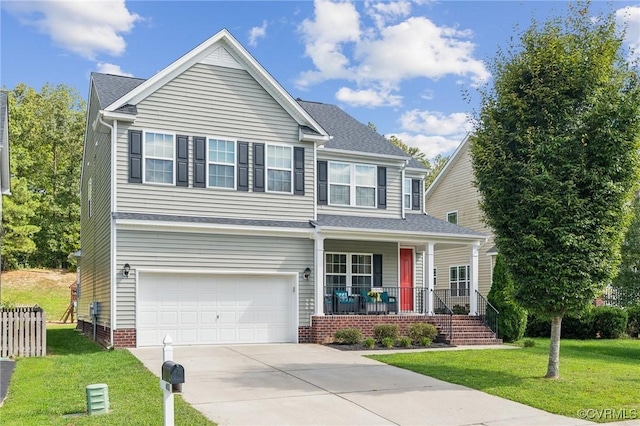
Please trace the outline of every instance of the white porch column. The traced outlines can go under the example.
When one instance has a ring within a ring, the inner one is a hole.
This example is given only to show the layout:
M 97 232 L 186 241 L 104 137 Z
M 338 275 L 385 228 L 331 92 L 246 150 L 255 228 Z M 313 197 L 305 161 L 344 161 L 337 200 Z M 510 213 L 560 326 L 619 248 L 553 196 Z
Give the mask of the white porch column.
M 434 300 L 433 294 L 435 277 L 434 276 L 435 261 L 434 254 L 434 243 L 429 241 L 426 245 L 425 259 L 426 261 L 425 269 L 426 267 L 427 298 L 428 302 L 427 309 L 427 315 L 434 315 Z
M 470 310 L 469 315 L 477 315 L 477 299 L 476 292 L 478 289 L 479 272 L 478 269 L 479 261 L 478 256 L 480 243 L 476 242 L 471 246 L 470 267 Z
M 314 315 L 324 315 L 324 241 L 325 237 L 316 233 L 314 246 L 315 250 L 315 269 L 314 273 L 315 283 L 315 304 Z

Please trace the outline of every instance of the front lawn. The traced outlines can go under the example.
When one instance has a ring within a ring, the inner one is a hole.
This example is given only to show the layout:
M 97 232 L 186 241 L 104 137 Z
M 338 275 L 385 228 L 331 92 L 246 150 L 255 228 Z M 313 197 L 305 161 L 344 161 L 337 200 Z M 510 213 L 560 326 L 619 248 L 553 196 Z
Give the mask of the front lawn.
M 550 412 L 583 419 L 586 413 L 590 421 L 604 422 L 635 418 L 640 417 L 640 399 L 637 394 L 640 386 L 640 340 L 561 340 L 560 378 L 556 380 L 543 379 L 548 361 L 549 339 L 535 339 L 536 347 L 513 350 L 485 350 L 439 351 L 385 355 L 372 355 L 371 358 L 445 381 L 462 385 Z
M 155 425 L 163 424 L 163 401 L 158 379 L 151 373 L 131 354 L 125 350 L 107 351 L 74 330 L 72 326 L 49 327 L 47 334 L 48 356 L 43 358 L 22 358 L 17 361 L 15 371 L 10 384 L 8 396 L 0 410 L 0 422 L 3 426 L 18 425 Z M 86 412 L 85 386 L 98 383 L 107 383 L 110 403 L 110 414 L 65 418 L 65 414 Z M 175 417 L 177 425 L 214 425 L 196 410 L 184 402 L 180 396 L 175 396 Z

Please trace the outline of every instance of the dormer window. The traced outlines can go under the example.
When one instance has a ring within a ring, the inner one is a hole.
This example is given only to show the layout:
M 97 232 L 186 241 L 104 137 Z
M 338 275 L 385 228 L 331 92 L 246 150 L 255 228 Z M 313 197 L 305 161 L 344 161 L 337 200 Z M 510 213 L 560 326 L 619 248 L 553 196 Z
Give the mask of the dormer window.
M 376 166 L 370 165 L 345 163 L 339 162 L 329 162 L 329 205 L 339 205 L 365 207 L 376 207 L 376 182 L 377 184 Z

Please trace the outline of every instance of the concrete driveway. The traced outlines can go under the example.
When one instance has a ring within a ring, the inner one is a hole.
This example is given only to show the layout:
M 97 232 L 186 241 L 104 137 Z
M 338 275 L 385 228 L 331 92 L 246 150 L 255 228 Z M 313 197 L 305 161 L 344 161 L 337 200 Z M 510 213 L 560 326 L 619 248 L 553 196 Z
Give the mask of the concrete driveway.
M 319 345 L 303 344 L 281 344 L 275 345 L 209 346 L 174 347 L 174 360 L 184 366 L 186 382 L 183 387 L 183 398 L 210 419 L 222 425 L 481 425 L 583 425 L 592 423 L 555 415 L 517 403 L 374 361 L 354 353 L 341 351 Z M 162 347 L 130 349 L 132 353 L 142 361 L 154 374 L 159 375 L 162 359 Z

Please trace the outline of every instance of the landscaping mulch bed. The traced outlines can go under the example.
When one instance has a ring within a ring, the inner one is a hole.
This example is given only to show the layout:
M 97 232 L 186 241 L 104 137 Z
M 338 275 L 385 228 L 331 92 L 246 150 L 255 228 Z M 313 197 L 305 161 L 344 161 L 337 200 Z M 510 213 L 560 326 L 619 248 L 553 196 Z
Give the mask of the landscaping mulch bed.
M 455 347 L 457 346 L 439 342 L 435 342 L 428 346 L 423 346 L 415 345 L 410 347 L 406 347 L 394 346 L 389 348 L 378 344 L 371 348 L 367 348 L 361 344 L 352 345 L 333 343 L 326 344 L 326 346 L 343 351 L 347 351 L 390 350 L 396 351 L 399 350 L 424 349 L 446 348 Z

